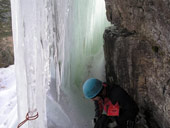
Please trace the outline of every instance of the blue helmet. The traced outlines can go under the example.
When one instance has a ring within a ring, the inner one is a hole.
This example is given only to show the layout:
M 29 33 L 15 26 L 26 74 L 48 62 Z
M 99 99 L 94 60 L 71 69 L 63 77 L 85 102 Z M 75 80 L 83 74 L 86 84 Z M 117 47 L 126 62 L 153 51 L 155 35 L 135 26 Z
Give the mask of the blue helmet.
M 93 98 L 98 95 L 100 91 L 101 91 L 103 86 L 102 87 L 102 82 L 100 80 L 93 78 L 89 78 L 91 79 L 86 80 L 84 84 L 83 85 L 83 92 L 85 96 L 85 97 L 90 99 Z

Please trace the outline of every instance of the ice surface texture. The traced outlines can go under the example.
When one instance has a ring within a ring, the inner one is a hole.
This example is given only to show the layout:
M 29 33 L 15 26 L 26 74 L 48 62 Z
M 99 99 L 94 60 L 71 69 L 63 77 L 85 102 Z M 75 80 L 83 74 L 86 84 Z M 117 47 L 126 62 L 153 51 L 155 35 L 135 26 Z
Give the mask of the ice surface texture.
M 90 128 L 91 126 L 90 121 L 93 116 L 92 110 L 93 108 L 92 102 L 84 99 L 82 92 L 82 84 L 88 77 L 95 77 L 104 80 L 104 58 L 102 44 L 103 46 L 103 32 L 108 23 L 106 20 L 105 11 L 105 5 L 104 0 L 26 0 L 11 0 L 12 10 L 12 19 L 14 42 L 16 73 L 18 105 L 18 112 L 19 122 L 25 119 L 26 112 L 37 110 L 39 113 L 39 118 L 34 121 L 30 121 L 22 126 L 25 128 L 44 128 L 48 127 L 51 128 L 56 127 L 65 128 L 69 127 L 80 128 Z M 47 97 L 47 89 L 48 90 L 48 96 Z

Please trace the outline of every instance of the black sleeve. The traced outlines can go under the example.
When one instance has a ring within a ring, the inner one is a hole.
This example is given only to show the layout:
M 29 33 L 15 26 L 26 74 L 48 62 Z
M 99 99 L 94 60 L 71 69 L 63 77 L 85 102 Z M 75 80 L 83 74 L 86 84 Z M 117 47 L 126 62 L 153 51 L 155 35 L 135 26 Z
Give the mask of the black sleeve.
M 118 87 L 120 86 L 116 87 L 112 89 L 111 88 L 110 96 L 109 96 L 113 105 L 114 104 L 117 102 L 119 103 L 120 109 L 120 113 L 118 119 L 117 117 L 118 123 L 124 122 L 128 120 L 133 120 L 136 116 L 138 112 L 138 107 L 134 100 L 127 94 L 127 92 L 120 87 Z
M 95 109 L 95 117 L 99 117 L 102 113 L 100 109 L 98 101 L 94 101 Z

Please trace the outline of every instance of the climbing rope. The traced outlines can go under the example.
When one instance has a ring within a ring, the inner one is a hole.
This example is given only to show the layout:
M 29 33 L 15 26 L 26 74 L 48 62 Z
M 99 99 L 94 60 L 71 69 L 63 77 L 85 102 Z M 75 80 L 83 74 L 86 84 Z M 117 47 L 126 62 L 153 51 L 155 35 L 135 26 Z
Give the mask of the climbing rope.
M 39 116 L 38 111 L 36 115 L 30 116 L 28 115 L 32 112 L 28 112 L 26 115 L 26 119 L 20 123 L 17 127 L 18 128 L 19 128 L 25 123 L 30 120 L 36 120 Z

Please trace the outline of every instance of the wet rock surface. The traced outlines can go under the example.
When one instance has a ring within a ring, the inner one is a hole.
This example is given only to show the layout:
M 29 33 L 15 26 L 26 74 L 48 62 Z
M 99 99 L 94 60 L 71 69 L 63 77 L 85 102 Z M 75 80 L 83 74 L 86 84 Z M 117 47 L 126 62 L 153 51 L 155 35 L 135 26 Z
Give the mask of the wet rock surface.
M 6 67 L 14 63 L 13 47 L 12 38 L 12 31 L 11 20 L 11 16 L 10 1 L 8 0 L 0 0 L 0 67 Z
M 111 23 L 116 25 L 110 27 L 105 30 L 104 37 L 104 48 L 106 64 L 106 76 L 107 80 L 111 83 L 115 82 L 119 84 L 128 91 L 131 96 L 135 99 L 139 106 L 145 125 L 138 125 L 138 127 L 161 128 L 170 128 L 170 38 L 169 34 L 170 30 L 170 23 L 169 25 L 170 16 L 168 12 L 170 12 L 170 2 L 167 0 L 160 0 L 156 1 L 146 0 L 105 0 L 106 4 L 106 14 L 108 19 Z

